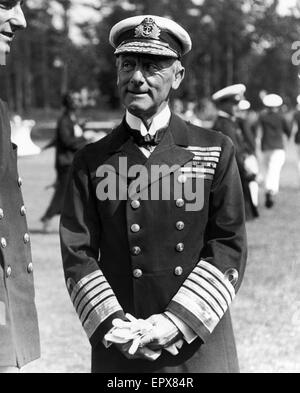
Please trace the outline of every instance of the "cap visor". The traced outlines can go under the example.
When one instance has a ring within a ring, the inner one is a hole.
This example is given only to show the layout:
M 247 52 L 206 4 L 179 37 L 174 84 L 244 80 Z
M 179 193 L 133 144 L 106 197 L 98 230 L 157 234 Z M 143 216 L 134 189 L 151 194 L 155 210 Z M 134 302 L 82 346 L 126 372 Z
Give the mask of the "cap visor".
M 118 47 L 114 53 L 115 53 L 115 55 L 127 53 L 147 54 L 152 55 L 163 56 L 167 57 L 178 58 L 178 54 L 176 52 L 169 48 L 162 45 L 144 42 L 140 42 L 136 41 L 138 42 L 133 42 L 122 44 Z

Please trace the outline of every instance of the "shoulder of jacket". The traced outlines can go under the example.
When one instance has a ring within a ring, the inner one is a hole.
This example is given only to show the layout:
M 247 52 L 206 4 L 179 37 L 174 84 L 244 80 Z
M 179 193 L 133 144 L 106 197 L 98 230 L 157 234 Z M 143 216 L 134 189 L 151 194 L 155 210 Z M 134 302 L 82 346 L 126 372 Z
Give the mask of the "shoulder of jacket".
M 93 161 L 97 161 L 101 160 L 104 161 L 109 151 L 113 140 L 114 140 L 117 129 L 118 128 L 114 128 L 110 133 L 100 140 L 96 142 L 88 144 L 78 151 L 75 155 L 74 162 L 84 161 L 88 162 Z
M 199 143 L 203 143 L 204 140 L 207 144 L 212 144 L 217 146 L 224 147 L 228 145 L 233 145 L 233 144 L 230 138 L 222 133 L 223 132 L 213 129 L 205 128 L 197 126 L 187 123 L 189 130 L 190 135 L 192 136 L 195 141 L 199 141 Z

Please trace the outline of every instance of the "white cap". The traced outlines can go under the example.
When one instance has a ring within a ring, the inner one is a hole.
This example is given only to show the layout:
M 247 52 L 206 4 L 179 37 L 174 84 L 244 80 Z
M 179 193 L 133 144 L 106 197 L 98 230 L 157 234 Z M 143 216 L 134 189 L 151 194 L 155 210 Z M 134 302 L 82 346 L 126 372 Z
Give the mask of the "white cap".
M 186 30 L 177 23 L 170 19 L 152 15 L 141 15 L 132 17 L 125 19 L 114 25 L 110 32 L 109 40 L 111 45 L 116 49 L 115 54 L 132 53 L 146 54 L 170 57 L 179 58 L 189 52 L 192 47 L 191 39 Z
M 243 84 L 236 84 L 234 85 L 228 86 L 220 90 L 213 94 L 212 99 L 215 102 L 223 101 L 224 100 L 231 99 L 238 102 L 242 100 L 247 87 Z
M 297 102 L 300 106 L 300 95 L 298 95 L 297 98 Z
M 245 100 L 241 100 L 238 105 L 239 110 L 241 111 L 245 111 L 250 109 L 251 107 L 251 105 L 249 101 L 244 99 Z
M 267 94 L 263 99 L 263 104 L 267 107 L 274 108 L 279 107 L 283 105 L 283 101 L 282 97 L 276 94 Z

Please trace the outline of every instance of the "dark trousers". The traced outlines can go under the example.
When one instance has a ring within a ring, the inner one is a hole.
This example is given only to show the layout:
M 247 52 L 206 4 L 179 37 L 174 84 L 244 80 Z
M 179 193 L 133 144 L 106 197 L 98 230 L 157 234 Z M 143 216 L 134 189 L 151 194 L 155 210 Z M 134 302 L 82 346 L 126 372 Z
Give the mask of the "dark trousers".
M 59 215 L 61 214 L 62 206 L 63 208 L 64 197 L 67 185 L 69 175 L 70 167 L 71 166 L 68 166 L 57 169 L 57 178 L 55 186 L 55 191 L 50 203 L 50 204 L 45 213 L 42 219 L 42 221 L 53 218 L 54 216 Z

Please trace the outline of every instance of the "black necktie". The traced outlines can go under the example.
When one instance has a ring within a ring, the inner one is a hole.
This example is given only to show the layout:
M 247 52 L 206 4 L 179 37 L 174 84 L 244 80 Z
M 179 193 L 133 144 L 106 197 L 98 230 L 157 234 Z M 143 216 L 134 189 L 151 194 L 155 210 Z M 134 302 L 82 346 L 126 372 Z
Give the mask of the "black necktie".
M 159 144 L 166 132 L 167 128 L 163 128 L 163 129 L 158 130 L 155 135 L 152 135 L 148 134 L 144 136 L 141 135 L 140 131 L 132 129 L 129 129 L 129 131 L 130 135 L 134 142 L 136 144 L 140 147 L 144 147 L 147 148 L 151 146 L 155 146 Z

